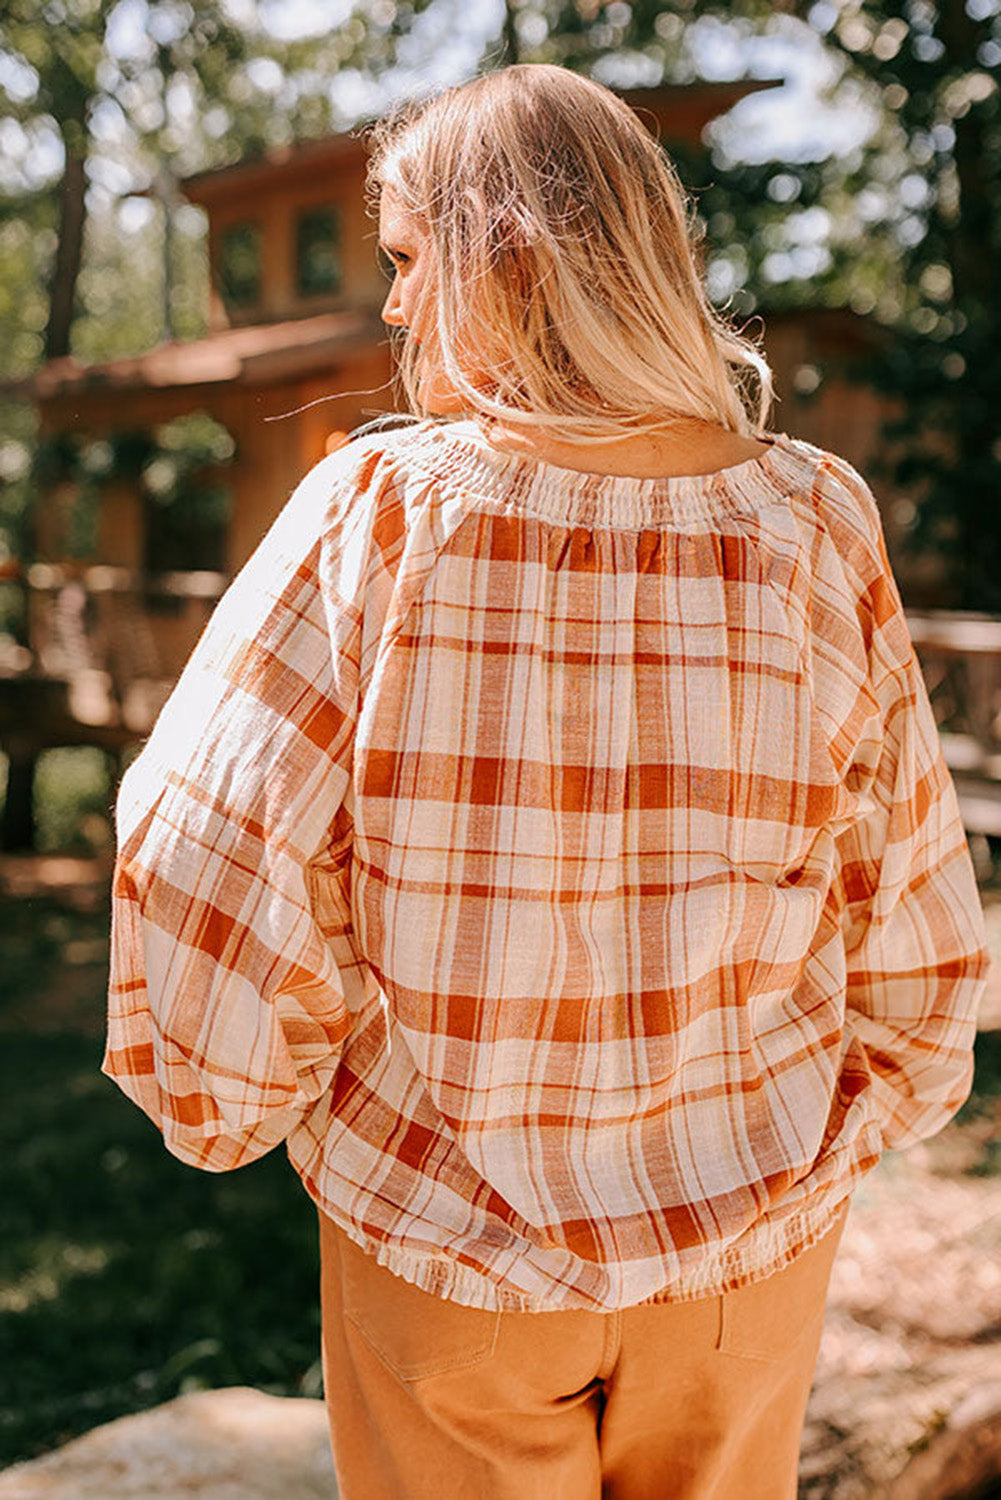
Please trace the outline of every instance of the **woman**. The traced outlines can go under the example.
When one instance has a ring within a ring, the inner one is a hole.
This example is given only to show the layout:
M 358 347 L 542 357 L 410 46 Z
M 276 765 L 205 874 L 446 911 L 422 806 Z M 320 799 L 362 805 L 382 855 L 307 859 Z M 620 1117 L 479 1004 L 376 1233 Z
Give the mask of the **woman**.
M 158 1124 L 172 1153 L 212 1172 L 237 1167 L 282 1142 L 320 1212 L 325 1391 L 342 1498 L 786 1500 L 795 1494 L 798 1452 L 832 1263 L 852 1192 L 882 1154 L 938 1132 L 968 1097 L 976 1010 L 987 962 L 975 877 L 868 486 L 843 458 L 765 428 L 771 393 L 766 361 L 710 307 L 698 275 L 688 205 L 669 162 L 623 102 L 594 82 L 551 66 L 514 66 L 444 93 L 378 127 L 370 166 L 383 247 L 396 272 L 383 317 L 406 334 L 401 371 L 416 421 L 358 437 L 310 471 L 221 604 L 120 794 L 107 1071 Z

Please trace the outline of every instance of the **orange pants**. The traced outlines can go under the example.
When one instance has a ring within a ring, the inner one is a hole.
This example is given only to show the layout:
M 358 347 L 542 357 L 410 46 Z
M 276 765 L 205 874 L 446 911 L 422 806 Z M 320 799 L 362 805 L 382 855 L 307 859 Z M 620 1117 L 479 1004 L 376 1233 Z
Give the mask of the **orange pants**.
M 474 1309 L 431 1295 L 380 1266 L 325 1216 L 320 1216 L 324 1389 L 341 1500 L 634 1500 L 794 1500 L 802 1430 L 822 1333 L 827 1285 L 848 1209 L 847 1202 L 832 1231 L 790 1265 L 763 1282 L 702 1301 L 645 1305 L 607 1313 L 580 1310 L 534 1313 Z

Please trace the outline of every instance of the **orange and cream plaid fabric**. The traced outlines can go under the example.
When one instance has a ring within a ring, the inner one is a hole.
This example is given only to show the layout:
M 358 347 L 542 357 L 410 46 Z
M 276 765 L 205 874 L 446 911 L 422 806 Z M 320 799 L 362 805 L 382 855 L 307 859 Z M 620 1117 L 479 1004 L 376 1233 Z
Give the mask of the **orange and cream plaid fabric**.
M 283 1141 L 311 1196 L 355 1241 L 411 1283 L 468 1305 L 526 1310 L 599 1309 L 708 1296 L 770 1275 L 820 1238 L 881 1152 L 933 1135 L 956 1113 L 971 1088 L 975 1016 L 987 966 L 981 908 L 957 806 L 867 484 L 842 458 L 780 433 L 762 456 L 711 476 L 644 479 L 588 475 L 493 450 L 472 423 L 429 421 L 358 437 L 310 471 L 219 606 L 120 793 L 106 1071 L 155 1122 L 175 1156 L 212 1172 L 238 1167 Z

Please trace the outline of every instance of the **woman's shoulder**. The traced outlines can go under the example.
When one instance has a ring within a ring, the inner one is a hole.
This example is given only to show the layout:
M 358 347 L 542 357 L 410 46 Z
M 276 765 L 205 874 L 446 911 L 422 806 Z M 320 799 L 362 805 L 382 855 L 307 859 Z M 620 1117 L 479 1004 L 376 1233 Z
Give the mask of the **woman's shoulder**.
M 388 413 L 377 417 L 355 428 L 341 445 L 334 449 L 328 457 L 333 467 L 352 466 L 376 455 L 404 457 L 438 425 L 432 418 L 421 418 L 399 413 Z
M 426 419 L 406 419 L 393 415 L 370 422 L 358 428 L 306 471 L 299 482 L 298 489 L 318 495 L 324 493 L 336 508 L 338 501 L 348 508 L 361 492 L 379 488 L 383 479 L 408 467 L 418 466 L 426 447 L 427 434 L 434 424 Z
M 810 502 L 819 520 L 841 550 L 882 562 L 885 558 L 885 539 L 882 515 L 872 487 L 860 469 L 838 452 L 797 439 L 796 448 L 811 464 Z
M 790 448 L 805 460 L 814 472 L 817 483 L 827 491 L 849 493 L 868 502 L 872 499 L 872 492 L 860 469 L 840 453 L 815 444 L 801 437 L 787 437 L 786 441 Z
M 301 517 L 316 512 L 318 524 L 344 521 L 352 513 L 357 516 L 361 496 L 366 493 L 373 495 L 384 487 L 383 481 L 397 474 L 408 453 L 416 453 L 415 444 L 430 425 L 425 421 L 380 421 L 357 429 L 303 473 L 284 508 Z

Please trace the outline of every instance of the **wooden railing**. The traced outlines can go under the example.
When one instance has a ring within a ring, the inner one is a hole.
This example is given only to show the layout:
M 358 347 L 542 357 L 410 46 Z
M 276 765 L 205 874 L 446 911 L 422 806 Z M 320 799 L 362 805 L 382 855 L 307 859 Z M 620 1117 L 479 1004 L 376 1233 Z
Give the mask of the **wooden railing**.
M 960 611 L 907 612 L 907 619 L 935 713 L 946 761 L 952 772 L 965 825 L 970 834 L 1001 836 L 1001 617 Z
M 148 575 L 122 568 L 95 566 L 80 569 L 38 562 L 25 571 L 29 649 L 15 648 L 9 661 L 0 661 L 0 731 L 43 747 L 50 744 L 87 741 L 115 746 L 146 736 L 229 579 L 221 573 L 181 572 Z

